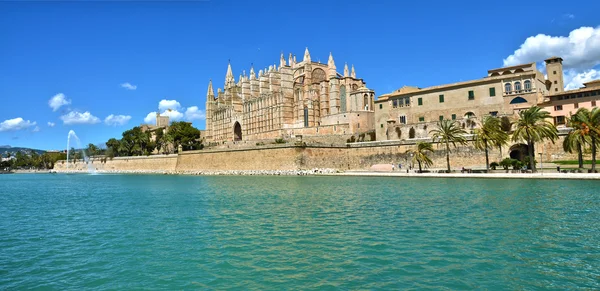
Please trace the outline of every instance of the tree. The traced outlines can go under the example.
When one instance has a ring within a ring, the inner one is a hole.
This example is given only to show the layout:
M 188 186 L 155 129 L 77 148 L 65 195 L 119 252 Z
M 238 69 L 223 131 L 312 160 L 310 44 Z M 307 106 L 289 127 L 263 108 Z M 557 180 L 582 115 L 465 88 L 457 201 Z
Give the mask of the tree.
M 567 119 L 567 126 L 572 128 L 569 132 L 565 138 L 563 142 L 563 148 L 565 152 L 573 153 L 573 151 L 576 151 L 578 155 L 578 164 L 580 169 L 583 168 L 583 152 L 585 145 L 591 143 L 591 137 L 585 133 L 585 128 L 578 118 L 581 118 L 576 114 L 570 116 L 572 117 Z M 580 112 L 583 108 L 577 111 Z
M 140 127 L 135 127 L 122 133 L 122 139 L 120 140 L 119 153 L 125 155 L 129 156 L 138 155 L 145 155 L 148 151 L 148 147 L 150 143 L 150 136 L 147 132 L 142 131 Z
M 490 170 L 489 155 L 489 148 L 498 147 L 507 144 L 509 136 L 506 132 L 502 130 L 501 123 L 500 119 L 496 117 L 492 116 L 487 116 L 483 118 L 483 119 L 479 127 L 475 129 L 475 142 L 474 144 L 476 148 L 485 151 L 486 163 L 486 170 Z
M 155 132 L 155 142 L 156 148 L 159 154 L 162 153 L 162 150 L 165 145 L 165 137 L 163 128 L 158 128 Z
M 185 122 L 173 122 L 169 127 L 167 135 L 171 137 L 173 141 L 174 148 L 177 149 L 181 145 L 185 149 L 201 149 L 200 136 L 200 131 L 192 126 L 191 123 Z
M 95 145 L 91 143 L 89 144 L 88 145 L 87 150 L 88 156 L 90 156 L 91 157 L 96 155 L 98 150 L 98 147 Z
M 407 154 L 411 154 L 412 158 L 412 162 L 418 162 L 419 172 L 420 174 L 422 171 L 422 166 L 427 168 L 433 164 L 432 160 L 429 158 L 428 153 L 433 153 L 433 147 L 431 143 L 425 142 L 418 142 L 416 145 L 416 149 L 407 151 Z
M 440 120 L 437 124 L 437 128 L 429 132 L 434 134 L 432 137 L 434 141 L 436 140 L 441 143 L 445 144 L 446 152 L 447 167 L 447 171 L 450 172 L 451 171 L 449 154 L 450 154 L 450 143 L 456 148 L 458 143 L 459 144 L 463 145 L 467 142 L 464 136 L 467 132 L 456 122 L 448 120 Z
M 533 106 L 519 112 L 519 118 L 515 123 L 515 128 L 512 139 L 516 142 L 519 141 L 526 141 L 528 146 L 529 166 L 535 173 L 536 167 L 534 161 L 534 149 L 535 143 L 549 139 L 553 143 L 558 137 L 558 132 L 555 126 L 549 120 L 551 117 L 548 111 L 543 111 L 539 106 Z
M 120 141 L 114 138 L 110 138 L 106 143 L 107 151 L 107 155 L 112 158 L 112 157 L 117 156 L 119 155 Z
M 597 144 L 600 139 L 600 108 L 594 107 L 591 111 L 585 108 L 582 108 L 578 110 L 571 120 L 572 122 L 574 119 L 575 126 L 581 128 L 581 133 L 585 136 L 589 137 L 590 142 L 591 146 L 592 158 L 592 162 L 591 171 L 594 172 L 596 171 L 596 162 Z
M 513 123 L 512 122 L 508 116 L 504 116 L 500 118 L 501 122 L 501 128 L 504 132 L 509 133 L 511 132 Z

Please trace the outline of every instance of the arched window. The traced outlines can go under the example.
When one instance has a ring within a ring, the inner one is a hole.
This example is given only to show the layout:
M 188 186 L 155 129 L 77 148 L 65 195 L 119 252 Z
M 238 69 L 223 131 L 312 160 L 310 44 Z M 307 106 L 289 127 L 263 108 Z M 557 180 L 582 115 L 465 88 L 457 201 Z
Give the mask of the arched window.
M 352 84 L 352 91 L 356 91 L 358 89 L 358 85 L 356 84 Z
M 304 127 L 308 127 L 309 125 L 308 116 L 309 118 L 308 109 L 307 107 L 306 107 L 304 107 Z
M 511 83 L 506 83 L 505 86 L 505 91 L 506 93 L 510 93 L 512 91 L 512 87 Z
M 524 80 L 524 89 L 527 90 L 531 90 L 531 82 L 530 80 L 526 80 L 525 82 Z
M 343 84 L 341 87 L 340 85 L 340 108 L 341 112 L 346 112 L 346 88 Z
M 324 70 L 319 68 L 317 68 L 313 70 L 312 75 L 312 83 L 319 83 L 325 80 L 326 79 L 326 75 Z
M 513 99 L 512 99 L 510 103 L 510 104 L 514 104 L 527 103 L 527 100 L 521 97 L 517 97 Z
M 514 83 L 514 86 L 516 92 L 521 91 L 521 83 L 517 81 L 517 82 Z
M 369 110 L 369 102 L 368 95 L 366 94 L 364 94 L 363 105 L 363 109 L 365 110 Z

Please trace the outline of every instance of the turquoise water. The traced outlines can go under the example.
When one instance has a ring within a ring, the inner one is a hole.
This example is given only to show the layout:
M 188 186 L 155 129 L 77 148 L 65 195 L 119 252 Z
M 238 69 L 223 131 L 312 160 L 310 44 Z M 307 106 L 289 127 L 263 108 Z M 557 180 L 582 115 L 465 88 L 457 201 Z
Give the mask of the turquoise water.
M 600 182 L 590 181 L 429 179 L 425 178 L 295 177 L 212 177 L 129 175 L 15 175 L 0 175 L 0 289 L 89 290 L 101 289 L 307 290 L 480 289 L 488 290 L 600 289 Z

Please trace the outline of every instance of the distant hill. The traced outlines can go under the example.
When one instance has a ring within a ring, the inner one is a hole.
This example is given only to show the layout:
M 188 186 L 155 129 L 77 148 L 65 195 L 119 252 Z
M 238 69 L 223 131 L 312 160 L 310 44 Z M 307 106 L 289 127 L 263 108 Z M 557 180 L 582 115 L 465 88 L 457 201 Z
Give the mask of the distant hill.
M 46 152 L 45 150 L 33 149 L 29 148 L 17 147 L 13 147 L 6 145 L 2 145 L 4 146 L 0 146 L 0 156 L 1 154 L 5 158 L 9 152 L 11 155 L 15 155 L 18 152 L 28 153 L 35 152 L 38 154 L 42 154 Z

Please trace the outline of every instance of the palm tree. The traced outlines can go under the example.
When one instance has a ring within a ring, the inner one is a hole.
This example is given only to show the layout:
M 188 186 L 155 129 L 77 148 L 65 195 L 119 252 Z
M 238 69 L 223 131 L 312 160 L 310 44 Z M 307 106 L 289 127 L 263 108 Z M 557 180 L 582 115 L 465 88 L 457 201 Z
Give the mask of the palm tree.
M 479 127 L 474 130 L 476 135 L 474 144 L 476 148 L 485 151 L 486 163 L 486 169 L 488 172 L 490 167 L 489 163 L 488 148 L 499 147 L 503 145 L 507 144 L 509 136 L 506 132 L 502 130 L 501 123 L 500 119 L 496 117 L 492 116 L 487 116 L 483 118 L 483 119 Z
M 583 168 L 583 152 L 585 145 L 591 143 L 590 136 L 586 134 L 584 127 L 579 120 L 579 116 L 576 114 L 567 119 L 567 126 L 571 127 L 572 129 L 565 138 L 563 142 L 563 148 L 565 152 L 573 153 L 574 150 L 577 151 L 578 157 L 578 164 L 580 169 Z M 585 108 L 583 108 L 577 111 L 579 112 Z
M 412 162 L 417 162 L 419 167 L 419 173 L 423 172 L 422 171 L 422 166 L 426 167 L 426 168 L 432 165 L 433 164 L 432 160 L 428 157 L 428 152 L 433 152 L 433 147 L 431 143 L 425 142 L 418 142 L 416 145 L 416 149 L 414 150 L 409 150 L 408 149 L 407 154 L 411 154 L 412 158 Z
M 534 153 L 534 146 L 536 142 L 541 142 L 548 139 L 553 143 L 558 137 L 558 133 L 556 128 L 553 123 L 549 121 L 551 117 L 548 111 L 543 111 L 539 106 L 533 106 L 525 110 L 519 112 L 519 118 L 515 123 L 515 129 L 512 138 L 512 140 L 516 142 L 521 140 L 526 141 L 528 146 L 529 166 L 535 173 L 536 170 L 534 160 L 535 160 Z
M 464 136 L 467 132 L 456 122 L 448 120 L 440 120 L 437 124 L 437 128 L 429 132 L 434 134 L 432 137 L 435 142 L 436 138 L 440 143 L 444 143 L 446 148 L 447 171 L 450 172 L 451 171 L 450 164 L 450 159 L 449 157 L 450 149 L 449 145 L 452 144 L 456 148 L 458 143 L 459 144 L 463 145 L 467 142 Z
M 591 146 L 592 158 L 592 166 L 591 168 L 592 172 L 596 172 L 596 162 L 597 142 L 600 141 L 600 108 L 596 107 L 590 110 L 583 108 L 579 109 L 573 118 L 577 124 L 578 127 L 581 127 L 582 134 L 589 136 Z

